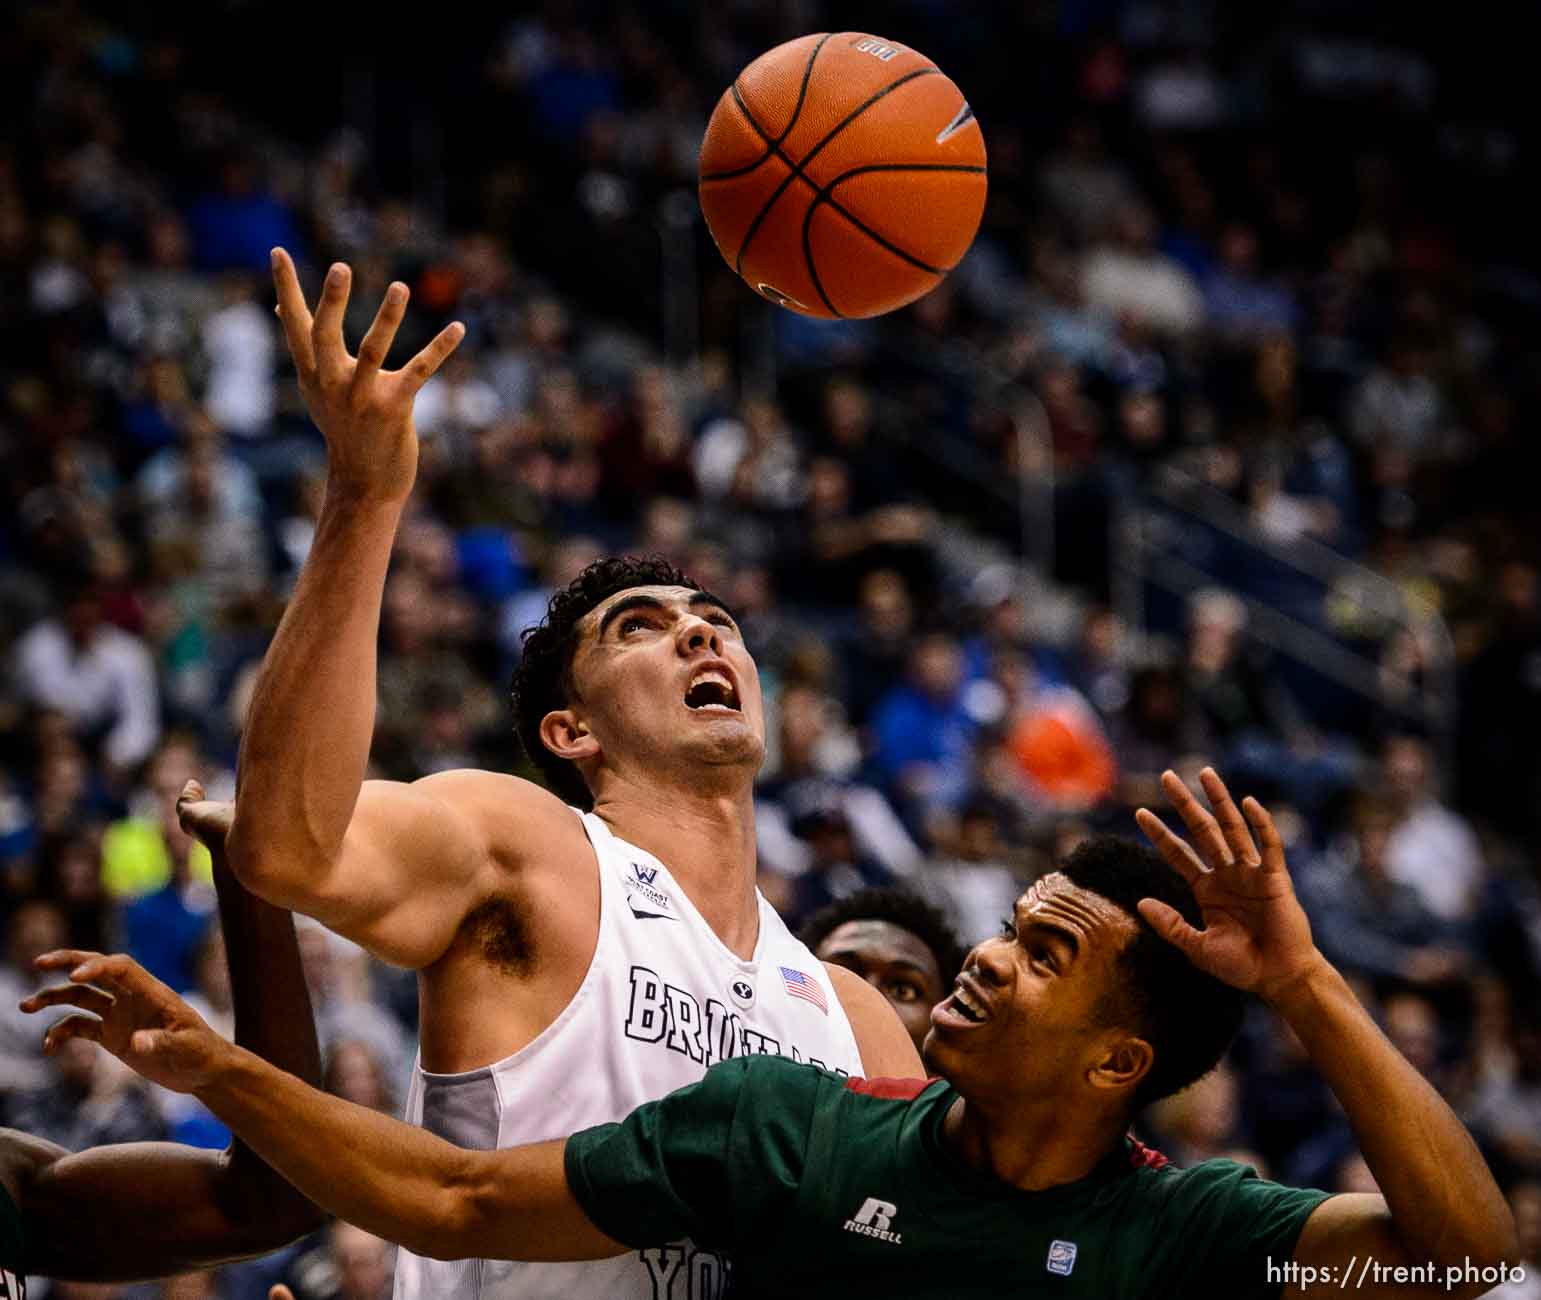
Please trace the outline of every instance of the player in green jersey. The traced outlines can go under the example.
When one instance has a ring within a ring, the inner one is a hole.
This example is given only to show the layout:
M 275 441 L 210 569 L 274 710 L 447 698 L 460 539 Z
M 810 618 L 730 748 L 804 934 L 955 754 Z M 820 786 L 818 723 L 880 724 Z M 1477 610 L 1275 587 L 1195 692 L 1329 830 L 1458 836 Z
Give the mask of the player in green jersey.
M 61 1021 L 50 1037 L 94 1036 L 149 1078 L 198 1095 L 293 1183 L 336 1214 L 426 1255 L 544 1260 L 593 1258 L 651 1246 L 672 1298 L 702 1294 L 687 1248 L 657 1246 L 684 1237 L 732 1256 L 734 1296 L 1155 1297 L 1305 1295 L 1477 1295 L 1517 1254 L 1514 1220 L 1470 1137 L 1436 1092 L 1386 1040 L 1312 942 L 1271 817 L 1252 799 L 1238 809 L 1213 771 L 1202 776 L 1212 815 L 1171 772 L 1163 783 L 1191 833 L 1187 843 L 1144 809 L 1138 822 L 1159 851 L 1096 839 L 1020 898 L 1004 934 L 973 949 L 952 995 L 935 1007 L 926 1053 L 939 1081 L 850 1081 L 774 1058 L 736 1058 L 715 1066 L 702 1081 L 574 1138 L 508 1150 L 472 1151 L 311 1089 L 214 1036 L 174 994 L 124 957 L 92 957 L 70 973 L 116 994 L 102 1021 Z M 1259 995 L 1292 1026 L 1341 1103 L 1384 1195 L 1330 1195 L 1277 1186 L 1226 1160 L 1179 1170 L 1125 1136 L 1138 1105 L 1186 1085 L 1214 1065 L 1238 1024 L 1243 991 Z M 65 987 L 38 1001 L 82 1004 L 80 989 Z
M 321 1225 L 324 1216 L 238 1141 L 223 1152 L 164 1142 L 103 1146 L 76 1153 L 24 1132 L 0 1129 L 0 1300 L 22 1300 L 26 1274 L 90 1281 L 127 1281 L 161 1276 L 272 1251 Z M 185 827 L 209 845 L 231 978 L 237 1042 L 305 1080 L 319 1084 L 321 1070 L 311 1008 L 290 915 L 244 891 L 227 868 L 223 844 L 229 805 L 204 802 L 201 786 L 189 781 L 177 806 Z M 88 993 L 79 1003 L 93 1012 L 109 1009 L 105 998 Z M 82 954 L 53 954 L 53 969 Z

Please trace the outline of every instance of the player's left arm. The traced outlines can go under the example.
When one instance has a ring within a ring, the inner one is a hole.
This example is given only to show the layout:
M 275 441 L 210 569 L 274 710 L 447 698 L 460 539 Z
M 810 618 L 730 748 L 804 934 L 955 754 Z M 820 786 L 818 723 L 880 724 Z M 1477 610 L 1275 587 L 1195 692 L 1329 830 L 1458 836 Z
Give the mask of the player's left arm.
M 925 1078 L 925 1071 L 910 1035 L 883 994 L 851 970 L 825 962 L 825 966 L 855 1035 L 865 1075 L 870 1078 Z
M 1446 1286 L 1444 1270 L 1475 1266 L 1476 1273 L 1519 1258 L 1514 1218 L 1472 1139 L 1445 1101 L 1378 1029 L 1344 980 L 1313 944 L 1308 920 L 1293 891 L 1280 837 L 1267 810 L 1249 796 L 1238 809 L 1218 776 L 1207 768 L 1200 778 L 1214 814 L 1208 813 L 1174 773 L 1163 774 L 1162 785 L 1190 831 L 1192 847 L 1144 808 L 1137 815 L 1141 827 L 1169 863 L 1189 880 L 1202 910 L 1205 929 L 1193 929 L 1169 906 L 1149 898 L 1139 904 L 1142 916 L 1202 970 L 1263 998 L 1294 1029 L 1346 1113 L 1364 1156 L 1384 1195 L 1337 1195 L 1322 1202 L 1308 1217 L 1295 1246 L 1294 1262 L 1322 1270 L 1305 1294 L 1340 1295 L 1344 1271 L 1354 1264 L 1356 1293 L 1369 1296 L 1478 1295 L 1493 1284 L 1463 1279 Z M 1442 1273 L 1428 1287 L 1397 1282 L 1373 1271 L 1374 1266 L 1436 1266 Z
M 222 1153 L 171 1143 L 124 1144 L 71 1153 L 33 1139 L 21 1197 L 28 1225 L 30 1267 L 43 1275 L 81 1280 L 122 1280 L 164 1275 L 275 1250 L 323 1223 L 323 1214 L 238 1140 Z M 290 914 L 259 900 L 241 887 L 229 870 L 222 851 L 229 806 L 199 803 L 204 792 L 191 782 L 178 805 L 185 825 L 210 846 L 234 1004 L 236 1041 L 299 1077 L 319 1084 L 320 1058 L 310 1003 Z M 93 954 L 67 952 L 54 955 L 44 969 L 62 970 L 78 965 Z

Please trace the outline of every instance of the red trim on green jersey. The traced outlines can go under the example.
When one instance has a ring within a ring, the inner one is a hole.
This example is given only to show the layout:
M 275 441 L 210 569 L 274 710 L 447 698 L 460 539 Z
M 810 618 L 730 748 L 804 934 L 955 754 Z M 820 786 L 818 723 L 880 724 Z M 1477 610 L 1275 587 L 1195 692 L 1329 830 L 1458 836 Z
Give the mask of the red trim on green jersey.
M 1145 1145 L 1131 1135 L 1128 1139 L 1131 1145 L 1129 1154 L 1131 1167 L 1135 1169 L 1145 1168 L 1160 1169 L 1170 1164 L 1170 1159 L 1158 1150 Z
M 848 1090 L 859 1094 L 894 1100 L 913 1100 L 938 1079 L 934 1077 L 926 1079 L 906 1078 L 878 1078 L 870 1079 L 854 1076 L 845 1079 L 844 1087 Z

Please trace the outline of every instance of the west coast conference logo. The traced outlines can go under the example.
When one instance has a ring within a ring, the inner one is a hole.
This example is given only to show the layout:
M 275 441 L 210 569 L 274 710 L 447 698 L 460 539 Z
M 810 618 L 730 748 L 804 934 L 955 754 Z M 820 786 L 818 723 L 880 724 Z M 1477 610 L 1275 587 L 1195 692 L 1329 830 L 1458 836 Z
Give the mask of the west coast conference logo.
M 640 919 L 664 918 L 676 919 L 670 910 L 671 902 L 669 895 L 655 885 L 659 868 L 655 865 L 646 865 L 640 862 L 631 862 L 631 877 L 625 880 L 628 904 L 634 916 Z M 637 901 L 639 897 L 654 911 L 640 908 Z
M 853 1217 L 844 1222 L 844 1230 L 896 1245 L 902 1244 L 902 1234 L 890 1230 L 893 1218 L 897 1213 L 897 1207 L 892 1203 L 868 1197 Z

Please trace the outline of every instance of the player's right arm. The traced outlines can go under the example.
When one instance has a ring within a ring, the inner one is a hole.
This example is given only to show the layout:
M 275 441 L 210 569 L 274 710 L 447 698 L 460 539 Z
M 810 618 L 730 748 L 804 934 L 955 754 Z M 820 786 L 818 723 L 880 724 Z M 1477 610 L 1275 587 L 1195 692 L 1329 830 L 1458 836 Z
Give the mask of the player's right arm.
M 1366 1296 L 1476 1295 L 1486 1289 L 1499 1266 L 1518 1259 L 1515 1219 L 1473 1139 L 1446 1102 L 1379 1030 L 1342 977 L 1318 951 L 1289 877 L 1282 840 L 1267 810 L 1250 797 L 1238 809 L 1218 775 L 1206 768 L 1200 779 L 1213 811 L 1207 811 L 1174 773 L 1163 774 L 1163 786 L 1191 833 L 1191 847 L 1143 808 L 1138 815 L 1141 827 L 1172 866 L 1187 878 L 1203 913 L 1204 929 L 1195 929 L 1163 902 L 1142 899 L 1140 914 L 1202 970 L 1265 1000 L 1295 1032 L 1344 1111 L 1382 1194 L 1343 1194 L 1320 1201 L 1299 1229 L 1291 1262 L 1305 1268 L 1301 1288 L 1306 1295 L 1338 1295 L 1359 1268 L 1354 1293 Z
M 227 843 L 230 863 L 243 884 L 272 903 L 315 916 L 390 961 L 419 968 L 443 952 L 490 864 L 486 835 L 465 795 L 476 774 L 446 775 L 412 785 L 364 781 L 376 708 L 376 645 L 383 587 L 397 527 L 415 478 L 418 446 L 411 413 L 416 393 L 457 346 L 464 329 L 451 324 L 399 371 L 381 369 L 406 309 L 407 286 L 393 282 L 355 358 L 348 354 L 341 329 L 352 275 L 342 263 L 331 267 L 314 318 L 308 309 L 291 259 L 274 249 L 273 268 L 280 316 L 306 406 L 326 440 L 328 461 L 324 500 L 313 544 L 263 665 L 251 703 L 239 761 L 235 818 Z
M 126 957 L 94 956 L 69 972 L 74 996 L 62 990 L 48 1002 L 89 1008 L 99 1019 L 75 1015 L 52 1025 L 44 1042 L 50 1052 L 70 1036 L 96 1040 L 145 1077 L 179 1091 L 192 1092 L 295 1188 L 336 1216 L 428 1257 L 551 1261 L 601 1258 L 686 1236 L 716 1247 L 730 1246 L 741 1226 L 795 1197 L 802 1172 L 800 1156 L 819 1090 L 832 1076 L 777 1058 L 737 1058 L 717 1065 L 701 1082 L 640 1107 L 622 1123 L 592 1129 L 568 1139 L 494 1151 L 468 1151 L 409 1124 L 327 1094 L 216 1035 L 177 994 Z

